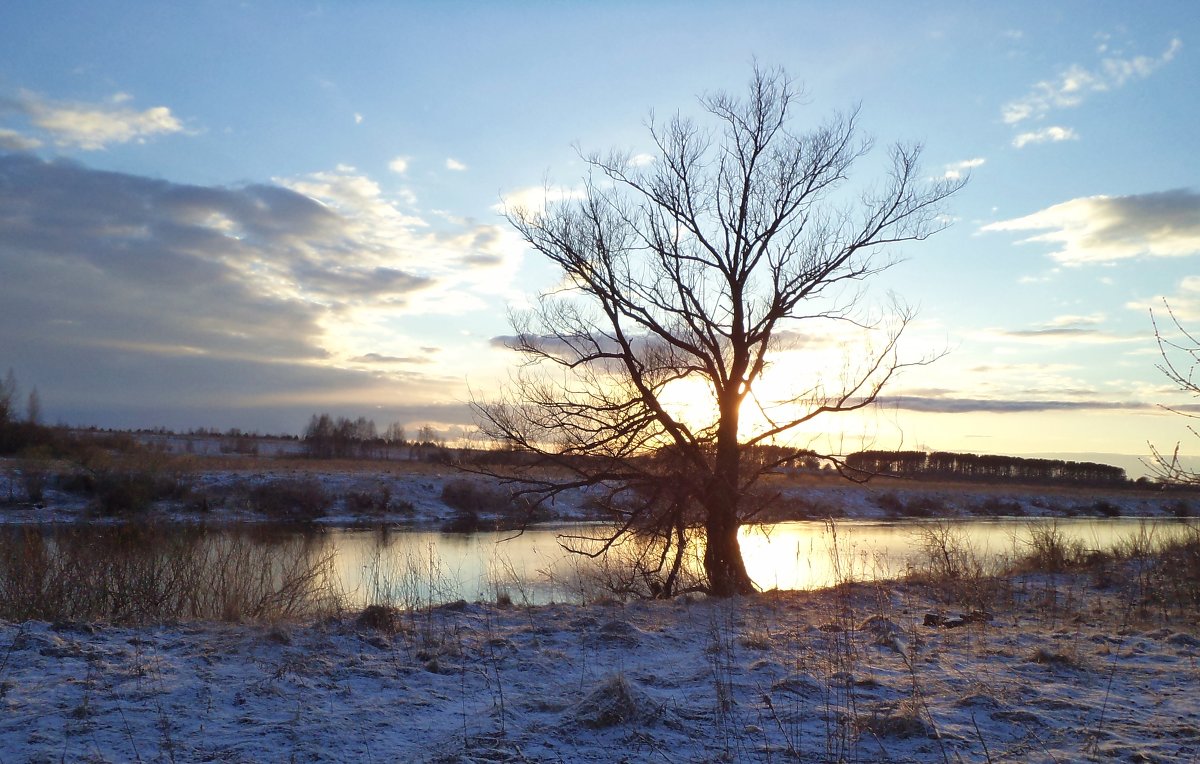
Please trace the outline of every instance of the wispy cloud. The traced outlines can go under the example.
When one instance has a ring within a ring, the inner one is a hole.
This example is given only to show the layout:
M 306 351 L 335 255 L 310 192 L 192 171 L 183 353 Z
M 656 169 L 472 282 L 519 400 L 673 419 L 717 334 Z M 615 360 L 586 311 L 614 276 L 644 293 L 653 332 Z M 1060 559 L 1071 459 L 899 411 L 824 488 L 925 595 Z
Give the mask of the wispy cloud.
M 394 356 L 375 353 L 370 353 L 350 359 L 353 362 L 377 365 L 382 364 L 387 365 L 394 364 L 401 365 L 420 364 L 420 365 L 432 363 L 432 359 L 425 356 Z
M 0 128 L 0 149 L 12 151 L 28 151 L 39 147 L 43 144 L 35 138 L 28 137 L 12 129 Z
M 391 171 L 402 175 L 406 173 L 410 165 L 411 157 L 402 155 L 396 157 L 389 162 L 388 166 Z
M 986 163 L 986 158 L 973 158 L 946 165 L 943 177 L 947 179 L 960 179 L 965 172 L 980 166 Z
M 1002 109 L 1003 120 L 1008 124 L 1017 124 L 1028 120 L 1041 118 L 1053 110 L 1078 106 L 1092 94 L 1119 88 L 1132 81 L 1143 79 L 1175 58 L 1184 45 L 1179 38 L 1171 40 L 1164 52 L 1155 58 L 1143 55 L 1126 58 L 1110 57 L 1102 59 L 1099 65 L 1090 69 L 1078 64 L 1071 65 L 1054 78 L 1035 83 L 1028 94 L 1005 104 Z
M 1200 253 L 1200 195 L 1186 188 L 1169 191 L 1127 196 L 1098 196 L 1077 198 L 1044 209 L 1027 216 L 985 225 L 979 230 L 986 232 L 1045 231 L 1019 242 L 1047 244 L 1056 248 L 1049 256 L 1064 265 L 1111 262 L 1136 257 L 1180 257 Z
M 445 162 L 445 167 L 450 170 L 455 171 L 466 171 L 468 168 L 466 164 L 454 158 L 447 158 Z
M 1144 337 L 1113 334 L 1090 326 L 1080 325 L 1063 325 L 1043 324 L 1023 329 L 1006 329 L 992 328 L 980 330 L 978 336 L 994 344 L 1000 342 L 1020 343 L 1057 346 L 1064 345 L 1078 346 L 1084 344 L 1100 345 L 1140 341 Z
M 1050 126 L 1039 130 L 1020 133 L 1013 139 L 1012 145 L 1017 148 L 1022 148 L 1027 145 L 1072 140 L 1077 140 L 1079 136 L 1073 128 L 1059 126 Z
M 159 106 L 138 110 L 130 106 L 133 97 L 121 92 L 101 103 L 89 103 L 51 100 L 29 91 L 21 91 L 15 99 L 6 99 L 3 105 L 9 111 L 14 111 L 24 115 L 34 127 L 44 132 L 59 146 L 79 148 L 85 150 L 101 150 L 111 145 L 131 142 L 143 142 L 152 137 L 184 132 L 184 124 L 166 106 Z
M 1144 313 L 1151 311 L 1160 312 L 1164 311 L 1164 305 L 1169 305 L 1172 313 L 1181 321 L 1191 325 L 1200 321 L 1200 276 L 1189 276 L 1182 279 L 1175 293 L 1169 295 L 1165 294 L 1155 295 L 1147 299 L 1130 301 L 1125 304 L 1127 308 Z
M 1073 326 L 1044 326 L 1036 328 L 1013 330 L 994 330 L 990 333 L 995 337 L 1013 340 L 1029 340 L 1057 344 L 1062 340 L 1069 340 L 1073 343 L 1107 344 L 1116 341 L 1129 341 L 1139 338 L 1122 337 L 1101 332 L 1095 329 Z
M 561 203 L 565 201 L 584 198 L 585 192 L 581 186 L 571 187 L 547 185 L 543 186 L 528 186 L 505 192 L 502 196 L 501 202 L 493 206 L 494 210 L 499 212 L 523 210 L 530 211 L 540 211 L 546 207 Z
M 1093 327 L 1102 324 L 1105 320 L 1104 314 L 1100 313 L 1094 313 L 1087 315 L 1068 314 L 1057 316 L 1044 324 L 1045 328 L 1072 328 Z
M 928 413 L 949 413 L 953 414 L 974 413 L 1031 413 L 1065 411 L 1127 412 L 1132 411 L 1159 411 L 1158 404 L 1139 401 L 1099 400 L 1007 399 L 966 398 L 946 397 L 893 396 L 879 399 L 881 406 Z M 1185 406 L 1190 410 L 1200 410 L 1200 406 Z

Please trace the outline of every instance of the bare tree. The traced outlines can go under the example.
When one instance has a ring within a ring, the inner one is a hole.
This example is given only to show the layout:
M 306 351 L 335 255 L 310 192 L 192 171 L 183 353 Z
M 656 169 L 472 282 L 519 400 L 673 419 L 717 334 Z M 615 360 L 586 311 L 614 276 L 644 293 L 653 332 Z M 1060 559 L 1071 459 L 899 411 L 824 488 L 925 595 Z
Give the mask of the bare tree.
M 18 384 L 13 370 L 9 368 L 3 380 L 0 384 L 0 425 L 11 421 L 16 421 L 16 410 L 18 394 Z
M 518 493 L 545 500 L 567 489 L 587 488 L 621 520 L 591 553 L 599 554 L 628 532 L 638 530 L 661 541 L 655 567 L 645 572 L 651 592 L 673 593 L 694 528 L 703 532 L 704 589 L 719 597 L 755 591 L 741 555 L 737 531 L 763 508 L 755 489 L 764 474 L 802 453 L 797 449 L 767 459 L 747 456 L 823 414 L 869 407 L 903 362 L 895 344 L 910 314 L 903 308 L 890 328 L 874 322 L 883 339 L 834 390 L 814 379 L 794 397 L 768 403 L 754 393 L 772 355 L 797 328 L 841 321 L 866 329 L 861 295 L 848 288 L 892 264 L 882 254 L 887 245 L 923 239 L 943 227 L 939 204 L 962 185 L 962 180 L 928 180 L 919 173 L 919 145 L 895 145 L 889 150 L 890 169 L 875 189 L 854 197 L 843 188 L 852 167 L 872 146 L 859 132 L 857 110 L 835 116 L 811 132 L 794 132 L 791 120 L 800 95 L 784 71 L 756 69 L 744 98 L 718 92 L 699 99 L 714 127 L 677 115 L 662 124 L 650 117 L 648 130 L 658 151 L 652 162 L 621 152 L 584 156 L 590 170 L 582 197 L 534 209 L 508 209 L 507 218 L 530 246 L 562 269 L 564 286 L 541 296 L 535 309 L 512 316 L 516 333 L 508 342 L 526 361 L 499 400 L 473 403 L 483 434 L 496 442 L 534 455 L 497 472 L 518 484 Z M 712 419 L 699 422 L 674 410 L 670 396 L 688 382 L 701 382 L 711 399 Z M 751 433 L 743 425 L 743 408 L 749 401 L 761 424 Z
M 26 413 L 26 421 L 31 424 L 36 425 L 41 425 L 42 412 L 40 398 L 36 386 L 30 390 L 27 400 Z
M 1151 310 L 1151 317 L 1162 361 L 1156 367 L 1179 389 L 1200 398 L 1200 339 L 1187 331 L 1172 310 L 1169 304 L 1163 304 L 1174 329 L 1167 327 L 1168 337 Z M 1152 458 L 1146 465 L 1161 482 L 1180 485 L 1200 485 L 1200 472 L 1184 466 L 1180 458 L 1180 443 L 1176 444 L 1171 454 L 1163 453 L 1150 443 Z M 1168 410 L 1190 419 L 1200 419 L 1200 415 L 1190 410 L 1163 406 Z M 1200 436 L 1195 427 L 1188 426 L 1193 435 Z

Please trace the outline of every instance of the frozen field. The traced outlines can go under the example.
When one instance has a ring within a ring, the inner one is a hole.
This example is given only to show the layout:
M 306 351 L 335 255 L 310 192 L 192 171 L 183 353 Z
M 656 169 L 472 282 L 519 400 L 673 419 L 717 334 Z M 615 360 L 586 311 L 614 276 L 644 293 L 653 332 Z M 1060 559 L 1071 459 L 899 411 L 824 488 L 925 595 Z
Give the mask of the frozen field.
M 924 625 L 926 615 L 945 611 L 915 586 L 843 588 L 727 602 L 682 599 L 637 604 L 522 608 L 462 604 L 359 621 L 353 614 L 316 623 L 266 625 L 190 624 L 137 629 L 35 622 L 0 625 L 0 746 L 4 761 L 175 762 L 351 761 L 512 762 L 887 761 L 1194 761 L 1200 754 L 1200 642 L 1192 628 L 1141 623 L 1132 613 L 1114 618 L 1111 602 L 1080 581 L 1061 577 L 1016 583 L 989 620 L 972 620 L 958 628 Z

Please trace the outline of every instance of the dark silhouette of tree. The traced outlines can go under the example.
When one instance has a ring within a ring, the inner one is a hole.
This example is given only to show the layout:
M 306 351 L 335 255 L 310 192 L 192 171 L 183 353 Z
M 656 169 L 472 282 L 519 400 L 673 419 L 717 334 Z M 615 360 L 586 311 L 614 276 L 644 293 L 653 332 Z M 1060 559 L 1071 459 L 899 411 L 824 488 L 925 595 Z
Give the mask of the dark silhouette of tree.
M 374 458 L 384 452 L 385 440 L 379 436 L 374 422 L 363 417 L 354 420 L 344 417 L 333 418 L 327 413 L 312 416 L 302 439 L 307 455 L 313 458 L 325 459 L 342 458 Z
M 13 371 L 10 367 L 0 385 L 0 425 L 16 420 L 16 409 L 18 393 L 18 384 Z
M 0 384 L 0 454 L 7 454 L 36 449 L 52 450 L 57 441 L 61 440 L 56 429 L 42 425 L 41 400 L 36 388 L 32 388 L 27 398 L 25 416 L 21 417 L 18 411 L 19 385 L 15 374 L 10 367 Z
M 719 597 L 754 591 L 738 546 L 738 528 L 763 509 L 758 479 L 778 465 L 804 454 L 794 449 L 771 460 L 746 461 L 746 448 L 773 443 L 817 416 L 869 407 L 897 370 L 912 363 L 900 360 L 895 342 L 911 314 L 900 306 L 892 323 L 868 321 L 854 286 L 892 264 L 881 252 L 890 245 L 923 239 L 943 226 L 939 204 L 963 184 L 960 180 L 928 181 L 917 168 L 921 146 L 897 144 L 889 151 L 890 169 L 874 188 L 854 196 L 845 187 L 850 171 L 872 146 L 858 131 L 858 110 L 836 115 L 810 132 L 798 132 L 791 121 L 801 96 L 784 71 L 755 69 L 745 97 L 716 93 L 699 99 L 713 126 L 679 116 L 647 125 L 657 153 L 650 164 L 627 152 L 583 156 L 590 168 L 583 197 L 534 209 L 508 209 L 506 217 L 532 248 L 562 269 L 565 286 L 542 295 L 535 309 L 512 316 L 516 335 L 506 339 L 526 363 L 499 400 L 473 403 L 483 434 L 498 444 L 539 455 L 535 465 L 498 470 L 527 497 L 545 500 L 564 490 L 583 487 L 619 519 L 616 531 L 603 539 L 597 555 L 630 530 L 662 541 L 656 569 L 646 570 L 651 592 L 672 594 L 693 527 L 704 532 L 704 588 Z M 789 329 L 820 333 L 822 321 L 874 326 L 882 339 L 872 352 L 867 347 L 835 390 L 816 380 L 788 401 L 761 401 L 754 392 L 773 352 L 785 345 Z M 699 422 L 674 414 L 669 395 L 684 381 L 701 382 L 712 400 L 712 420 Z M 742 407 L 750 401 L 769 424 L 751 433 L 743 432 Z M 558 465 L 558 477 L 549 477 L 545 465 Z
M 895 451 L 863 451 L 846 456 L 843 467 L 853 477 L 868 477 L 886 475 L 910 478 L 952 479 L 974 481 L 1014 481 L 1032 483 L 1064 483 L 1090 485 L 1124 485 L 1127 481 L 1125 469 L 1098 463 L 996 455 L 984 455 L 937 452 Z
M 26 420 L 29 424 L 36 425 L 40 425 L 42 416 L 41 403 L 39 394 L 35 386 L 30 392 L 27 399 L 26 412 Z
M 1193 397 L 1200 397 L 1200 339 L 1186 330 L 1168 304 L 1164 304 L 1173 329 L 1167 327 L 1168 337 L 1151 311 L 1151 317 L 1162 361 L 1156 367 L 1180 390 L 1191 393 Z M 1168 484 L 1200 486 L 1200 472 L 1184 466 L 1180 458 L 1180 443 L 1176 444 L 1170 455 L 1160 451 L 1150 443 L 1152 458 L 1147 464 L 1157 479 Z M 1190 419 L 1200 419 L 1200 415 L 1193 411 L 1163 406 L 1168 410 Z M 1196 436 L 1200 436 L 1195 427 L 1189 425 L 1188 429 Z

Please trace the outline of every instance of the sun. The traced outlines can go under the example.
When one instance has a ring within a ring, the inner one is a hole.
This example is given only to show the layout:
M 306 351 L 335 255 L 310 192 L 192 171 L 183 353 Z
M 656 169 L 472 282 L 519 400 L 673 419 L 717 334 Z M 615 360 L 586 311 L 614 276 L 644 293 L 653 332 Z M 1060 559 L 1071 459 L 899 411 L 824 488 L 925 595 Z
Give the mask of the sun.
M 688 427 L 691 431 L 696 432 L 712 426 L 719 420 L 719 410 L 711 384 L 698 377 L 688 377 L 670 382 L 664 387 L 659 396 L 659 402 L 671 417 Z

